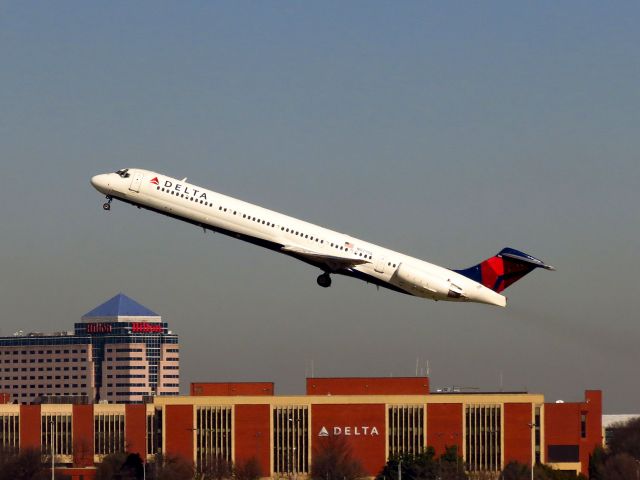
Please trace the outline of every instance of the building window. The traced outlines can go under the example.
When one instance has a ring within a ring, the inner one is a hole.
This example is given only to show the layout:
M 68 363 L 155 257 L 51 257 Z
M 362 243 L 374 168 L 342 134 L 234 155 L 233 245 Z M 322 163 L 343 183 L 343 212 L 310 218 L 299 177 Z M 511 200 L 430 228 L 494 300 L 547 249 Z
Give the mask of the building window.
M 309 458 L 308 425 L 309 421 L 308 406 L 292 406 L 290 407 L 278 407 L 273 410 L 273 458 L 274 472 L 279 475 L 288 475 L 307 474 L 309 470 Z
M 154 414 L 147 414 L 147 455 L 152 455 L 160 452 L 162 447 L 162 409 L 156 409 Z
M 572 463 L 580 461 L 579 449 L 579 445 L 547 445 L 547 462 L 556 463 Z
M 232 411 L 231 407 L 198 407 L 196 414 L 196 451 L 197 467 L 200 472 L 210 469 L 212 465 L 221 460 L 231 462 L 232 415 Z
M 585 412 L 581 413 L 581 438 L 586 438 L 587 434 L 587 416 Z
M 63 414 L 46 414 L 41 416 L 41 443 L 43 453 L 50 455 L 52 451 L 54 455 L 72 455 L 72 416 Z
M 96 455 L 106 455 L 125 451 L 125 416 L 118 414 L 99 414 L 94 416 L 94 446 Z
M 20 420 L 18 414 L 9 414 L 0 416 L 0 447 L 3 452 L 12 453 L 12 452 L 17 453 L 19 449 L 20 439 Z
M 534 426 L 535 430 L 535 463 L 537 464 L 541 463 L 541 407 L 536 405 L 535 410 L 535 422 Z
M 390 406 L 388 410 L 389 427 L 388 432 L 388 448 L 390 456 L 401 455 L 416 455 L 422 452 L 424 448 L 424 408 L 421 406 Z
M 472 472 L 483 471 L 499 471 L 501 466 L 501 405 L 466 405 L 465 410 L 465 419 L 466 433 L 465 438 L 467 470 Z

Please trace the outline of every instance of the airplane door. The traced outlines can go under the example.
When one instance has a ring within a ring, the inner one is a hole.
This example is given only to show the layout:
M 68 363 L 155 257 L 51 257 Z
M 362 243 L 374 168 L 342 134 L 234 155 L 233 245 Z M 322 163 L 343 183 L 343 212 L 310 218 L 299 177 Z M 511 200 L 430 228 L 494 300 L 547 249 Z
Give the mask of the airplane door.
M 384 267 L 385 263 L 385 261 L 384 257 L 381 257 L 377 259 L 374 265 L 374 270 L 379 273 L 384 273 L 385 269 Z
M 139 192 L 140 187 L 142 179 L 142 174 L 140 173 L 134 173 L 133 176 L 129 189 L 130 190 L 135 192 Z

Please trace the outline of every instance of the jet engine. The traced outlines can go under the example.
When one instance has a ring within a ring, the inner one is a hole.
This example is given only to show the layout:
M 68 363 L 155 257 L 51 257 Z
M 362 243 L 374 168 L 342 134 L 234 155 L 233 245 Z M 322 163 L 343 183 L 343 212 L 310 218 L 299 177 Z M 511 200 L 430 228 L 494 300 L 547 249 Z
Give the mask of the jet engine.
M 408 265 L 400 264 L 394 276 L 399 287 L 412 293 L 421 296 L 438 298 L 464 299 L 466 297 L 462 289 L 448 280 Z

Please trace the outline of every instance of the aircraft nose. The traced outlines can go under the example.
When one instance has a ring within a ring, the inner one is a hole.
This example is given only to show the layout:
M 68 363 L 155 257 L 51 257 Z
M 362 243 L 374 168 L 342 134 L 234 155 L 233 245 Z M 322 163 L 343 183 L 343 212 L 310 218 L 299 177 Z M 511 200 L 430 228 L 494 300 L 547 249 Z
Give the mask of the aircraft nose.
M 108 174 L 100 174 L 92 177 L 90 181 L 91 185 L 97 190 L 101 192 L 106 194 L 109 187 Z

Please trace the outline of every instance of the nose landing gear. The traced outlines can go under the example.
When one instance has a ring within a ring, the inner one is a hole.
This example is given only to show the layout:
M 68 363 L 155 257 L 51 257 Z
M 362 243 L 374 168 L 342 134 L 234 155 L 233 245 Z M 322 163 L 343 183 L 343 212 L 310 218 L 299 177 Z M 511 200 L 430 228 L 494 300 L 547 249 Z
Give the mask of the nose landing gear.
M 112 199 L 112 197 L 111 196 L 107 196 L 107 203 L 106 201 L 103 205 L 103 209 L 106 211 L 108 211 L 110 210 L 110 206 Z
M 317 277 L 317 284 L 323 288 L 327 288 L 331 286 L 332 281 L 330 275 L 327 273 L 323 273 Z

